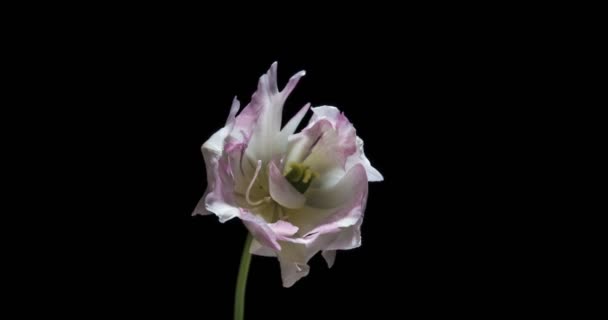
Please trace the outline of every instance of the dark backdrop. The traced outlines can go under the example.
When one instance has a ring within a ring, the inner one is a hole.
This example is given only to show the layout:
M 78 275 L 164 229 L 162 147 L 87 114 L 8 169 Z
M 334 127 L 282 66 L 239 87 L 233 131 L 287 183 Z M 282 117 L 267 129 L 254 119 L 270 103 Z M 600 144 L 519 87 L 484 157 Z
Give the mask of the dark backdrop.
M 444 28 L 387 29 L 382 31 L 340 29 L 313 36 L 293 33 L 267 35 L 263 30 L 242 28 L 237 36 L 178 22 L 154 28 L 135 26 L 109 32 L 103 29 L 86 33 L 88 40 L 67 53 L 73 108 L 65 112 L 72 156 L 65 164 L 76 176 L 69 202 L 77 210 L 59 247 L 68 249 L 64 257 L 52 256 L 63 277 L 52 279 L 69 293 L 60 305 L 82 315 L 108 314 L 133 317 L 159 315 L 163 318 L 230 319 L 237 271 L 246 231 L 237 218 L 221 225 L 214 216 L 190 216 L 206 185 L 204 163 L 199 147 L 223 125 L 235 94 L 245 106 L 257 86 L 257 79 L 277 60 L 280 85 L 300 69 L 308 71 L 285 105 L 285 119 L 305 103 L 334 105 L 344 111 L 364 140 L 368 159 L 386 177 L 384 182 L 371 183 L 360 248 L 339 252 L 333 269 L 328 269 L 320 256 L 311 259 L 311 273 L 289 289 L 282 288 L 278 262 L 273 258 L 253 257 L 248 285 L 246 317 L 250 319 L 276 319 L 357 318 L 387 319 L 421 314 L 463 316 L 508 310 L 510 304 L 519 304 L 518 297 L 505 292 L 513 288 L 520 266 L 507 257 L 513 253 L 504 245 L 518 236 L 501 237 L 511 220 L 508 205 L 494 182 L 509 174 L 509 166 L 497 165 L 497 161 L 518 161 L 495 146 L 502 145 L 505 133 L 499 130 L 511 113 L 507 74 L 516 63 L 513 53 L 482 34 Z

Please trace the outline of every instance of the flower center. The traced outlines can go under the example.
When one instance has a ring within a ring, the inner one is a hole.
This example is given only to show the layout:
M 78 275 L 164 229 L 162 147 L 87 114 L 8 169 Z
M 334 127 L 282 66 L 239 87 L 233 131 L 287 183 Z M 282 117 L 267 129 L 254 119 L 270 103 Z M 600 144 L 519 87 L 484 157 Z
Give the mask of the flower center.
M 284 176 L 296 190 L 303 194 L 309 187 L 313 179 L 319 177 L 318 173 L 314 172 L 311 168 L 300 163 L 289 163 L 285 170 Z

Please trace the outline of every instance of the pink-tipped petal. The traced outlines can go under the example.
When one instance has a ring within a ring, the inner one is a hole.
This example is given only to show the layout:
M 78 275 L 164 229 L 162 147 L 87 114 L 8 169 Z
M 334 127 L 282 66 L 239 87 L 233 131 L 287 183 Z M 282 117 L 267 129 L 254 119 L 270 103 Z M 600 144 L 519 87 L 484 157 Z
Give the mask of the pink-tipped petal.
M 272 230 L 280 237 L 284 237 L 293 236 L 300 229 L 287 221 L 279 220 L 278 221 L 274 223 L 269 225 Z
M 207 178 L 207 189 L 194 210 L 193 215 L 206 215 L 212 213 L 207 210 L 205 203 L 205 199 L 209 193 L 215 189 L 216 185 L 218 169 L 218 161 L 222 154 L 223 145 L 228 133 L 228 128 L 224 127 L 215 133 L 202 145 L 201 150 L 204 159 Z
M 256 240 L 263 246 L 276 251 L 280 251 L 281 247 L 277 240 L 277 237 L 275 233 L 264 219 L 246 210 L 241 209 L 241 213 L 240 217 L 243 222 L 247 228 L 254 238 Z
M 286 86 L 283 90 L 282 93 L 285 97 L 286 98 L 293 90 L 302 77 L 306 75 L 306 71 L 302 70 L 291 77 Z
M 214 182 L 209 184 L 210 189 L 209 189 L 204 201 L 206 210 L 215 214 L 219 219 L 219 221 L 223 223 L 231 219 L 240 215 L 240 210 L 238 206 L 235 202 L 233 191 L 234 185 L 230 171 L 227 156 L 223 156 L 218 160 Z
M 345 167 L 348 171 L 355 164 L 361 163 L 364 167 L 368 177 L 368 181 L 372 182 L 379 181 L 383 181 L 383 177 L 378 170 L 373 167 L 365 155 L 363 148 L 363 140 L 356 136 L 356 132 L 353 126 L 343 113 L 333 106 L 319 106 L 321 107 L 312 108 L 313 115 L 310 121 L 312 123 L 324 119 L 328 120 L 332 123 L 339 133 L 339 145 L 347 147 L 342 148 L 342 152 L 346 157 Z
M 241 123 L 243 126 L 247 125 L 244 131 L 249 132 L 251 138 L 246 153 L 250 158 L 267 162 L 275 156 L 284 152 L 286 136 L 280 134 L 282 121 L 282 116 L 283 106 L 287 98 L 297 83 L 304 73 L 300 72 L 293 76 L 283 90 L 279 92 L 277 85 L 276 64 L 273 64 L 268 72 L 260 78 L 257 90 L 252 97 L 251 103 L 243 110 L 242 114 L 253 113 L 255 117 L 249 115 L 247 122 L 241 121 L 237 118 L 237 123 L 236 130 Z M 249 109 L 254 110 L 249 113 Z
M 316 107 L 312 108 L 313 116 L 312 116 L 310 121 L 313 122 L 320 120 L 318 119 L 326 118 L 330 120 L 334 123 L 336 123 L 340 112 L 338 108 L 331 106 L 318 106 L 320 107 Z
M 361 245 L 361 228 L 367 200 L 368 181 L 379 181 L 384 178 L 370 163 L 363 151 L 363 140 L 357 137 L 355 129 L 346 116 L 335 107 L 323 106 L 312 108 L 312 116 L 307 126 L 300 133 L 294 134 L 311 106 L 307 103 L 282 127 L 282 112 L 284 103 L 305 72 L 301 71 L 292 76 L 284 88 L 280 91 L 277 81 L 277 64 L 275 61 L 266 73 L 260 77 L 257 89 L 250 101 L 239 114 L 240 103 L 235 96 L 225 126 L 209 138 L 202 147 L 206 168 L 208 185 L 204 195 L 192 214 L 205 214 L 214 213 L 222 223 L 235 217 L 239 217 L 254 238 L 250 250 L 252 254 L 277 257 L 280 263 L 283 286 L 289 287 L 309 273 L 308 261 L 320 251 L 330 269 L 335 262 L 336 251 L 352 249 Z M 310 169 L 314 174 L 314 179 L 301 194 L 283 175 L 285 166 L 293 162 Z

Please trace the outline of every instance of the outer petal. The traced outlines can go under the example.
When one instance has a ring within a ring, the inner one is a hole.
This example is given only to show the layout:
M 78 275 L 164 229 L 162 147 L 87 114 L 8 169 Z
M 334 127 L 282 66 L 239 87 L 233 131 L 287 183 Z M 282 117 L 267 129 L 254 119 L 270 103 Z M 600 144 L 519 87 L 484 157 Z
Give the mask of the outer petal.
M 344 166 L 346 158 L 356 152 L 356 131 L 354 127 L 342 112 L 341 114 L 337 108 L 330 106 L 319 106 L 321 107 L 312 108 L 313 114 L 311 121 L 312 122 L 318 121 L 325 118 L 331 122 L 337 133 L 337 138 L 340 152 L 342 155 L 341 161 Z
M 206 167 L 207 185 L 204 195 L 199 201 L 194 210 L 193 215 L 198 215 L 196 214 L 204 215 L 211 214 L 211 212 L 207 211 L 205 204 L 205 200 L 209 192 L 215 188 L 215 183 L 217 174 L 218 160 L 221 155 L 221 145 L 227 135 L 228 131 L 226 128 L 222 128 L 210 137 L 210 139 L 203 145 L 201 149 Z
M 271 162 L 269 166 L 269 190 L 272 198 L 283 207 L 294 209 L 301 208 L 306 201 L 306 197 L 295 189 L 283 175 L 274 162 Z
M 334 193 L 338 198 L 342 197 L 343 203 L 331 202 L 324 202 L 328 199 L 319 199 L 319 203 L 327 206 L 332 205 L 337 206 L 332 208 L 316 208 L 308 205 L 298 210 L 289 211 L 288 217 L 290 222 L 299 227 L 298 237 L 286 237 L 280 240 L 282 249 L 278 254 L 281 265 L 283 281 L 284 286 L 289 287 L 297 280 L 308 274 L 307 261 L 320 251 L 354 248 L 360 244 L 360 230 L 367 197 L 367 179 L 363 166 L 359 164 L 351 169 L 337 185 L 323 190 L 328 193 Z M 329 266 L 333 264 L 336 255 L 331 252 L 325 252 L 324 256 Z M 313 193 L 313 195 L 320 195 L 320 193 Z
M 334 250 L 324 250 L 322 253 L 322 255 L 326 262 L 329 268 L 331 268 L 334 264 L 335 263 L 336 251 Z
M 346 167 L 348 168 L 358 163 L 362 164 L 364 167 L 368 177 L 368 180 L 371 182 L 383 181 L 383 177 L 381 173 L 371 165 L 370 161 L 367 158 L 364 153 L 363 146 L 364 142 L 361 138 L 357 137 L 357 149 L 356 153 L 350 156 L 347 160 Z
M 281 247 L 277 240 L 277 236 L 276 234 L 265 220 L 258 216 L 253 214 L 247 210 L 241 209 L 241 218 L 243 222 L 254 238 L 263 246 L 273 250 L 277 251 L 281 250 Z
M 327 119 L 340 131 L 341 141 L 340 143 L 345 145 L 352 146 L 353 138 L 355 134 L 355 129 L 345 116 L 336 108 L 332 106 L 319 106 L 321 107 L 312 108 L 313 116 L 311 119 L 311 123 L 323 119 Z M 348 149 L 350 153 L 346 161 L 346 168 L 347 170 L 357 163 L 361 163 L 365 167 L 369 182 L 383 181 L 383 178 L 379 171 L 373 167 L 365 155 L 363 148 L 363 140 L 356 136 L 356 149 Z
M 299 228 L 288 222 L 286 221 L 280 220 L 276 222 L 271 224 L 270 223 L 270 227 L 277 235 L 279 239 L 282 239 L 286 237 L 292 236 L 298 232 Z
M 338 235 L 334 234 L 329 234 L 318 237 L 314 239 L 290 238 L 283 239 L 281 243 L 283 249 L 278 254 L 281 267 L 281 273 L 284 287 L 291 287 L 295 282 L 308 274 L 309 268 L 307 264 L 310 259 L 335 239 Z
M 214 183 L 210 183 L 211 189 L 204 199 L 205 207 L 208 211 L 216 214 L 222 223 L 240 215 L 239 207 L 236 205 L 233 192 L 234 188 L 234 182 L 230 172 L 227 155 L 225 155 L 217 161 L 217 169 Z
M 215 133 L 202 145 L 201 149 L 205 163 L 207 179 L 208 184 L 205 192 L 195 208 L 193 215 L 198 215 L 196 214 L 204 215 L 212 213 L 206 209 L 205 200 L 208 194 L 216 188 L 216 184 L 219 158 L 221 157 L 225 140 L 227 137 L 235 122 L 235 116 L 238 111 L 240 105 L 239 101 L 235 97 L 233 101 L 227 121 L 226 126 L 222 128 Z
M 282 248 L 279 242 L 287 237 L 294 235 L 298 230 L 298 228 L 290 223 L 285 221 L 278 221 L 271 224 L 267 223 L 264 219 L 246 210 L 242 209 L 240 217 L 243 222 L 257 242 L 256 247 L 250 248 L 250 252 L 261 255 L 270 256 L 272 252 L 282 251 Z M 258 248 L 257 244 L 261 245 Z
M 307 264 L 303 263 L 294 262 L 282 259 L 280 256 L 279 259 L 281 270 L 281 274 L 284 288 L 288 288 L 292 286 L 300 279 L 308 275 L 310 270 L 310 268 Z
M 362 222 L 361 218 L 356 224 L 341 231 L 338 235 L 325 249 L 332 250 L 347 250 L 359 247 L 361 244 L 361 234 L 360 230 Z

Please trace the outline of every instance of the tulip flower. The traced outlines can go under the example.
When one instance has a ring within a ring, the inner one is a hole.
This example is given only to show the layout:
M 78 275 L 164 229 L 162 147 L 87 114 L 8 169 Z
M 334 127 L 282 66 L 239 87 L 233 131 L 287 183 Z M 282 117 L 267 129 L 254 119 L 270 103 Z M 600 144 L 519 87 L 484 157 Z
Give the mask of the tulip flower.
M 249 231 L 239 273 L 234 319 L 241 319 L 246 278 L 249 267 L 250 254 L 277 258 L 280 264 L 283 287 L 289 287 L 309 273 L 308 261 L 320 251 L 330 268 L 334 263 L 337 250 L 353 249 L 361 245 L 361 229 L 368 193 L 368 181 L 383 181 L 382 175 L 370 163 L 364 153 L 362 139 L 357 136 L 354 126 L 337 108 L 330 106 L 312 107 L 308 103 L 283 125 L 282 117 L 285 101 L 306 72 L 302 71 L 292 76 L 284 88 L 279 90 L 277 79 L 277 62 L 261 78 L 249 104 L 239 112 L 240 102 L 234 98 L 226 124 L 208 139 L 202 146 L 207 176 L 207 189 L 192 214 L 215 214 L 221 223 L 236 218 L 241 220 Z M 304 129 L 296 134 L 296 130 L 310 108 L 313 115 Z

